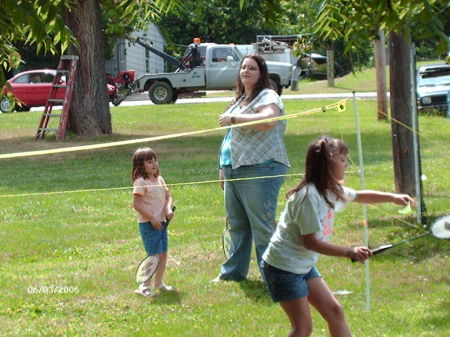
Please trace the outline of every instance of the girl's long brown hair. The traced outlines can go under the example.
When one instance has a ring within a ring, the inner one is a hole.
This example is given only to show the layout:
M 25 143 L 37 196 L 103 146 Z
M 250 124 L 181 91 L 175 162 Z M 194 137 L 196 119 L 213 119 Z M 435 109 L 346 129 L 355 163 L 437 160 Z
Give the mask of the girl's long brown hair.
M 153 159 L 158 160 L 157 156 L 154 150 L 148 147 L 137 148 L 132 157 L 132 161 L 133 165 L 132 170 L 132 182 L 133 182 L 140 177 L 146 179 L 150 178 L 146 172 L 144 165 L 145 161 Z M 156 171 L 155 178 L 157 178 L 160 174 L 160 170 L 158 165 L 157 173 Z
M 333 173 L 334 167 L 333 156 L 337 154 L 348 154 L 348 147 L 343 141 L 326 136 L 321 136 L 309 144 L 305 164 L 305 176 L 297 186 L 287 192 L 286 197 L 288 198 L 295 193 L 310 183 L 314 184 L 318 192 L 325 200 L 330 207 L 334 209 L 334 205 L 327 197 L 328 192 L 333 193 L 337 199 L 346 200 L 340 182 L 335 179 L 332 173 Z

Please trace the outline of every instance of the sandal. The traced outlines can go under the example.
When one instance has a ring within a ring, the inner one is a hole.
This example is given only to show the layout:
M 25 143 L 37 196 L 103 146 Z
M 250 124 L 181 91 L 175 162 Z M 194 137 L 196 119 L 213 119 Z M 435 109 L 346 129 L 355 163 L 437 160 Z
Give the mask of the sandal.
M 172 286 L 167 285 L 163 283 L 157 287 L 159 290 L 164 291 L 173 291 L 174 289 L 174 287 Z
M 156 294 L 152 292 L 151 288 L 148 287 L 144 288 L 139 287 L 139 288 L 134 291 L 135 293 L 141 296 L 148 297 L 154 297 Z

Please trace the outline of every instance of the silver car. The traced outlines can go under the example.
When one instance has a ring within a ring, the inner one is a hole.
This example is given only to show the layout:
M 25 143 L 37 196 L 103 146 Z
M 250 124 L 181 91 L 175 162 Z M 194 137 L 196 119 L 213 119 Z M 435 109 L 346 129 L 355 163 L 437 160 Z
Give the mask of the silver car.
M 446 64 L 435 64 L 433 65 L 422 66 L 418 69 L 417 76 L 417 104 L 418 110 L 435 109 L 448 111 L 448 97 L 450 90 L 450 65 Z

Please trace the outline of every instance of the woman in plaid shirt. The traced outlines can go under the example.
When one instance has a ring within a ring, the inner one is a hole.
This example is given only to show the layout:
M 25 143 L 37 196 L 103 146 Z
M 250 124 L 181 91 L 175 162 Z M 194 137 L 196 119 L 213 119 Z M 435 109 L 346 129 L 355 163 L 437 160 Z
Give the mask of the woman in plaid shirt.
M 226 280 L 237 281 L 246 279 L 248 273 L 253 239 L 255 243 L 258 267 L 275 228 L 275 220 L 279 190 L 290 165 L 288 159 L 284 139 L 286 120 L 268 122 L 252 125 L 230 128 L 225 136 L 220 149 L 219 163 L 220 171 L 219 175 L 225 198 L 226 215 L 229 223 L 231 241 L 229 257 L 222 265 L 220 274 L 214 281 Z M 279 95 L 272 89 L 265 60 L 257 54 L 249 54 L 242 59 L 236 85 L 236 97 L 234 103 L 218 118 L 221 126 L 237 125 L 284 115 L 284 107 Z

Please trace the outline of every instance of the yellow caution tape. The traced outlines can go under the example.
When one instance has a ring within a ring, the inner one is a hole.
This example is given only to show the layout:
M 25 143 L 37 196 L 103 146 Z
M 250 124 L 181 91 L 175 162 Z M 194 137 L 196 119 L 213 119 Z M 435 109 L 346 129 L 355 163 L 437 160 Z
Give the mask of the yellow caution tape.
M 4 154 L 0 154 L 0 159 L 25 157 L 61 153 L 90 150 L 97 149 L 142 143 L 151 142 L 194 135 L 216 131 L 238 127 L 242 127 L 275 121 L 285 120 L 300 117 L 298 116 L 306 115 L 335 108 L 338 108 L 338 111 L 346 111 L 341 107 L 345 107 L 345 103 L 350 99 L 345 99 L 336 103 L 320 108 L 313 109 L 308 111 L 292 114 L 254 121 L 227 126 L 181 133 L 159 136 L 150 137 L 130 140 L 88 145 L 53 149 Z

